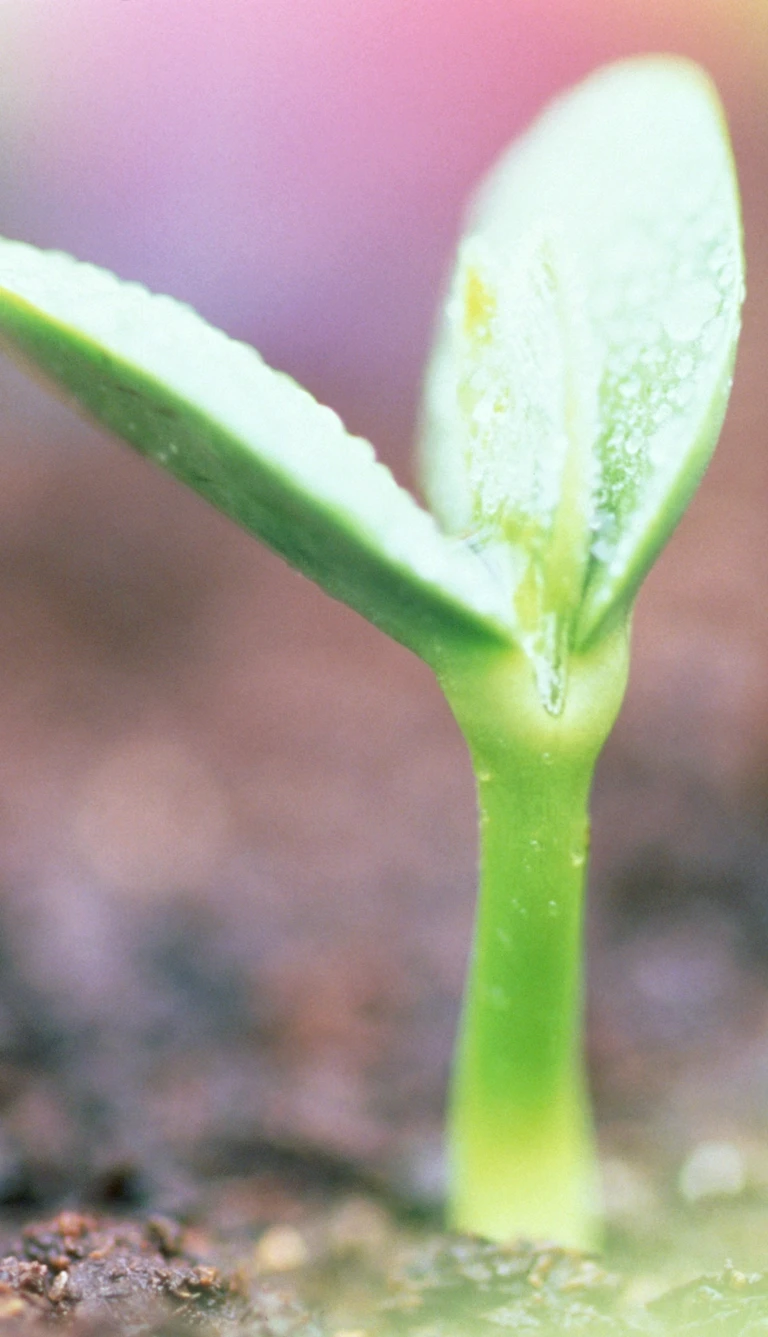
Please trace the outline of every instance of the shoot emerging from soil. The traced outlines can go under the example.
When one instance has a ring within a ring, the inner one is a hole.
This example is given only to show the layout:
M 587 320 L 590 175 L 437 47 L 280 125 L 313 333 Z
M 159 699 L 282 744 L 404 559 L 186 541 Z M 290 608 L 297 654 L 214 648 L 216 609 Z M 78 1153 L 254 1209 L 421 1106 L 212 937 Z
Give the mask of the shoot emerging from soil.
M 466 738 L 476 775 L 480 818 L 481 895 L 448 1116 L 450 1220 L 455 1227 L 498 1238 L 526 1234 L 578 1245 L 593 1242 L 597 1216 L 595 1163 L 582 1057 L 582 905 L 588 838 L 588 801 L 593 767 L 620 707 L 627 674 L 629 621 L 638 587 L 689 501 L 715 445 L 728 399 L 743 295 L 743 269 L 737 188 L 722 112 L 706 75 L 682 60 L 651 56 L 610 66 L 555 103 L 496 165 L 475 202 L 458 257 L 427 382 L 421 460 L 431 515 L 398 486 L 367 443 L 346 433 L 339 419 L 293 382 L 176 302 L 60 254 L 0 241 L 0 339 L 7 350 L 64 390 L 82 410 L 196 490 L 334 595 L 430 663 Z

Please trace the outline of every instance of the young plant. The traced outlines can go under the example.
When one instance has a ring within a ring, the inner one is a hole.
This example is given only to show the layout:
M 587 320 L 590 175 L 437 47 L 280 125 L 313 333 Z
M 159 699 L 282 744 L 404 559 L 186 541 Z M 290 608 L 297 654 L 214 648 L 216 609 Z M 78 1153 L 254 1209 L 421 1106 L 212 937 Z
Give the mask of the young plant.
M 620 706 L 627 675 L 629 622 L 638 587 L 690 498 L 715 444 L 729 393 L 743 288 L 738 198 L 727 134 L 715 93 L 704 74 L 686 62 L 654 56 L 610 66 L 555 103 L 495 167 L 477 199 L 458 259 L 427 384 L 422 465 L 434 519 L 399 487 L 365 441 L 348 436 L 338 418 L 292 381 L 178 303 L 72 259 L 12 242 L 0 242 L 0 337 L 8 351 L 38 369 L 98 421 L 189 485 L 335 595 L 431 664 L 468 743 L 477 778 L 481 853 L 480 900 L 449 1115 L 450 1219 L 454 1226 L 495 1237 L 525 1234 L 584 1244 L 592 1239 L 596 1214 L 595 1165 L 582 1062 L 582 900 L 588 836 L 587 805 L 593 767 Z

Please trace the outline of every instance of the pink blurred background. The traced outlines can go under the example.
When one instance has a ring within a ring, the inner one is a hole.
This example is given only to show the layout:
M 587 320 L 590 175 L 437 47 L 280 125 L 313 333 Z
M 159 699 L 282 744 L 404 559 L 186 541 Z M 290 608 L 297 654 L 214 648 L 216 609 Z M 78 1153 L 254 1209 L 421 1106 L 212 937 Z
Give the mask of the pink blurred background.
M 606 755 L 596 795 L 593 1056 L 607 1119 L 637 1080 L 623 1056 L 631 1046 L 685 1046 L 692 1063 L 675 1074 L 670 1109 L 690 1111 L 707 1053 L 720 1042 L 735 1108 L 757 1063 L 762 1086 L 748 1095 L 759 1123 L 768 1082 L 768 1006 L 759 969 L 739 944 L 768 945 L 768 556 L 765 368 L 768 334 L 768 2 L 760 0 L 256 0 L 5 0 L 0 9 L 0 231 L 89 259 L 188 301 L 330 402 L 407 482 L 421 370 L 466 194 L 491 160 L 550 96 L 603 62 L 634 51 L 675 50 L 701 61 L 717 79 L 730 119 L 745 200 L 750 295 L 733 403 L 716 464 L 640 600 L 627 707 Z M 192 1144 L 212 1123 L 316 1142 L 429 1180 L 472 911 L 474 824 L 471 778 L 461 742 L 427 670 L 144 464 L 84 426 L 5 365 L 0 370 L 0 729 L 0 919 L 34 1005 L 75 1028 L 102 1018 L 106 1072 L 137 988 L 162 998 L 136 1027 L 141 1044 L 154 1025 L 175 1038 L 134 1079 L 150 1096 L 159 1134 Z M 144 948 L 146 934 L 182 954 L 212 993 L 231 978 L 240 1021 L 214 1034 L 204 1005 L 185 1033 Z M 66 1143 L 49 1077 L 20 1087 L 10 1040 L 0 1106 L 13 1148 L 33 1121 L 54 1162 Z M 732 1118 L 713 1095 L 702 1132 Z M 13 1037 L 17 1005 L 9 985 L 5 1005 Z

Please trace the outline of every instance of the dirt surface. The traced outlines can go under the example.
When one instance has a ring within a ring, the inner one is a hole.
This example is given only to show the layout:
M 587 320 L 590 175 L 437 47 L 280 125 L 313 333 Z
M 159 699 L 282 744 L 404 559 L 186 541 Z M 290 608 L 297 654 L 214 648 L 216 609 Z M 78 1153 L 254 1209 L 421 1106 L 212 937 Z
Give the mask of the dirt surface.
M 593 1257 L 551 1245 L 497 1245 L 468 1237 L 442 1235 L 395 1217 L 371 1198 L 359 1196 L 326 1201 L 324 1211 L 311 1213 L 296 1199 L 296 1223 L 207 1233 L 163 1217 L 118 1219 L 69 1211 L 25 1227 L 0 1259 L 0 1334 L 41 1333 L 55 1327 L 79 1336 L 203 1333 L 215 1337 L 459 1337 L 492 1337 L 502 1331 L 550 1334 L 571 1332 L 600 1337 L 666 1337 L 678 1333 L 716 1333 L 750 1337 L 768 1330 L 768 1277 L 728 1268 L 651 1296 L 643 1295 L 640 1283 L 653 1284 L 638 1273 L 623 1277 Z
M 84 1333 L 118 1332 L 135 1334 L 186 1331 L 202 1327 L 214 1337 L 231 1337 L 244 1331 L 256 1337 L 318 1337 L 319 1330 L 297 1303 L 269 1288 L 254 1285 L 248 1295 L 242 1279 L 198 1260 L 179 1226 L 163 1217 L 142 1222 L 115 1220 L 65 1211 L 52 1220 L 27 1226 L 0 1262 L 0 1331 L 46 1329 L 52 1324 Z

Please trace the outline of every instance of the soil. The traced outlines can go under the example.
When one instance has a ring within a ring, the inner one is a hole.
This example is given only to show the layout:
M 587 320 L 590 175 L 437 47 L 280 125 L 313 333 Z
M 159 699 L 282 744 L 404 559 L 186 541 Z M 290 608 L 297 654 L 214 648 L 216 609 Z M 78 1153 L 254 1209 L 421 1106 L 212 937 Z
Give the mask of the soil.
M 261 1232 L 208 1232 L 161 1217 L 115 1219 L 101 1214 L 64 1211 L 52 1219 L 25 1226 L 0 1261 L 0 1334 L 43 1333 L 53 1325 L 77 1337 L 201 1333 L 216 1337 L 451 1337 L 492 1337 L 500 1331 L 610 1335 L 698 1333 L 756 1334 L 768 1331 L 768 1278 L 727 1268 L 717 1275 L 698 1278 L 641 1302 L 637 1275 L 623 1278 L 593 1257 L 552 1245 L 502 1244 L 409 1227 L 369 1198 L 359 1196 L 300 1217 L 300 1224 L 273 1225 Z
M 299 1305 L 275 1291 L 256 1286 L 249 1295 L 241 1279 L 199 1261 L 180 1227 L 161 1217 L 142 1221 L 120 1221 L 68 1211 L 49 1221 L 27 1226 L 0 1265 L 0 1327 L 7 1331 L 45 1329 L 52 1324 L 84 1333 L 128 1332 L 132 1334 L 178 1332 L 200 1327 L 220 1337 L 246 1332 L 261 1337 L 309 1337 L 320 1332 Z

